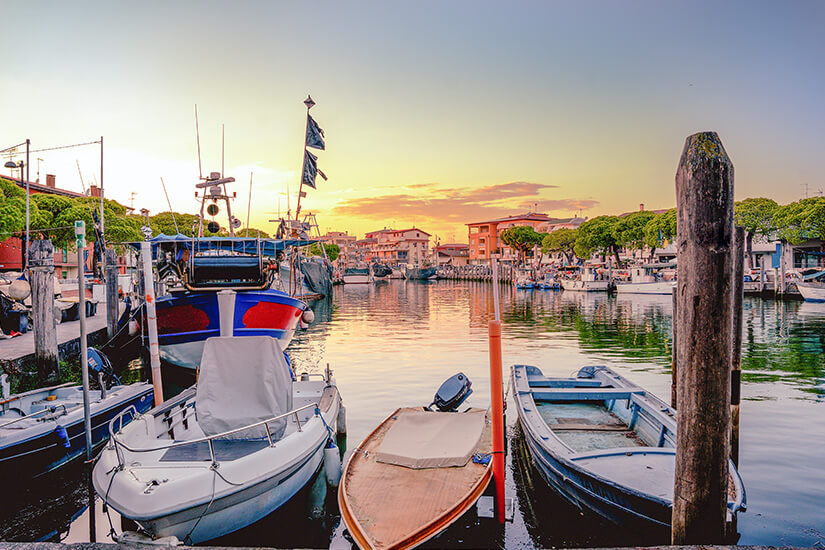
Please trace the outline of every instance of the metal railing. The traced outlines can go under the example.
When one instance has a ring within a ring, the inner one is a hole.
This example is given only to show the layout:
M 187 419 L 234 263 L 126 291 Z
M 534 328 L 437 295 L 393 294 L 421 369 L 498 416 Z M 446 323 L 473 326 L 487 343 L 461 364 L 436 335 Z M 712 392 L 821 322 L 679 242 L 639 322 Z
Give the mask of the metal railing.
M 298 413 L 309 408 L 317 408 L 317 403 L 310 403 L 283 414 L 239 428 L 230 430 L 217 434 L 196 439 L 171 443 L 164 445 L 146 448 L 132 448 L 117 439 L 117 435 L 122 428 L 122 417 L 134 407 L 127 408 L 109 422 L 110 441 L 114 446 L 120 468 L 125 464 L 118 448 L 119 447 L 129 452 L 136 453 L 152 452 L 207 442 L 208 443 L 212 465 L 216 467 L 217 463 L 213 444 L 213 440 L 231 435 L 258 427 L 264 426 L 267 434 L 267 439 L 271 448 L 275 445 L 272 436 L 269 423 L 294 415 L 299 433 L 303 430 Z M 113 429 L 115 421 L 119 421 L 120 428 L 116 433 Z

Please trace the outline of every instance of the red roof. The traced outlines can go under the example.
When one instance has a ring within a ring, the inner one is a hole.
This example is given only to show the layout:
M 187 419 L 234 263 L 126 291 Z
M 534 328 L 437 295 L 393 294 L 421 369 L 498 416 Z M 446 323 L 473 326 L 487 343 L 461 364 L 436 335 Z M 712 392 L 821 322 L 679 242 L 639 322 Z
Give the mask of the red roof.
M 464 225 L 480 225 L 492 223 L 500 223 L 510 221 L 553 221 L 554 219 L 545 214 L 539 213 L 527 213 L 525 214 L 517 215 L 481 222 L 468 223 Z

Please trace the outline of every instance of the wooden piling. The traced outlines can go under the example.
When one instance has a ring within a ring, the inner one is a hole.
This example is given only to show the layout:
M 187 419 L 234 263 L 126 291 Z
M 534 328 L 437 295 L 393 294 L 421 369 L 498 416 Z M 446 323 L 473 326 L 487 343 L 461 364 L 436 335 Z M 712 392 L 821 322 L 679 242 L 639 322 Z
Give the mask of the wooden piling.
M 731 364 L 731 421 L 730 458 L 738 468 L 739 461 L 739 425 L 740 403 L 742 328 L 743 316 L 742 312 L 744 288 L 744 271 L 743 260 L 745 249 L 745 230 L 741 227 L 735 227 L 735 245 L 733 249 L 734 278 L 733 285 L 733 305 L 732 332 L 733 342 Z
M 55 314 L 55 307 L 53 243 L 49 240 L 35 240 L 31 242 L 29 253 L 31 270 L 30 274 L 32 297 L 33 328 L 35 345 L 35 358 L 39 379 L 43 382 L 53 382 L 59 379 L 58 347 Z
M 117 324 L 119 315 L 118 278 L 118 270 L 117 255 L 114 249 L 109 248 L 105 250 L 105 278 L 106 288 L 107 334 L 109 339 L 113 338 L 117 330 Z
M 688 136 L 676 173 L 678 262 L 679 270 L 676 320 L 677 326 L 677 389 L 679 402 L 672 524 L 672 544 L 719 544 L 725 539 L 730 417 L 730 374 L 732 347 L 732 315 L 733 177 L 733 166 L 716 132 L 704 132 Z
M 671 389 L 671 406 L 676 410 L 678 401 L 677 398 L 677 355 L 676 351 L 677 345 L 677 325 L 676 321 L 677 303 L 677 289 L 675 286 L 672 290 L 672 347 L 671 351 L 672 355 L 672 366 Z

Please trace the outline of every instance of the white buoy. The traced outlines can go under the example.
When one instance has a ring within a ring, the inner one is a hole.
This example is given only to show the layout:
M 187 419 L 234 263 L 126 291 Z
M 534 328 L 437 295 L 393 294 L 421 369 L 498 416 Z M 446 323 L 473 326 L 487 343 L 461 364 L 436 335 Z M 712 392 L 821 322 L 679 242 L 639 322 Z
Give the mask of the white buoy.
M 301 317 L 302 321 L 308 325 L 312 323 L 314 321 L 315 317 L 314 312 L 310 309 L 308 309 L 303 312 Z
M 21 302 L 30 296 L 31 292 L 31 288 L 29 282 L 23 279 L 17 279 L 12 281 L 8 288 L 7 294 L 12 300 L 21 301 Z
M 331 442 L 331 446 L 324 448 L 324 467 L 327 483 L 332 487 L 337 487 L 340 481 L 342 468 L 339 450 L 337 446 L 334 442 Z
M 340 404 L 336 424 L 336 429 L 337 433 L 342 434 L 347 434 L 346 421 L 346 410 L 343 404 Z

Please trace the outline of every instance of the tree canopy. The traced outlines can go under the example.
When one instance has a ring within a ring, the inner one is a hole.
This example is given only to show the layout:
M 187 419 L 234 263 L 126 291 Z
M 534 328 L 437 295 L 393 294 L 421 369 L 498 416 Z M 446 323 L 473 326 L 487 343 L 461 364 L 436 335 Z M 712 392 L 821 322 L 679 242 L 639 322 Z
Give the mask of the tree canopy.
M 340 248 L 338 245 L 331 243 L 324 243 L 323 245 L 326 252 L 326 255 L 330 261 L 335 261 L 338 257 L 340 253 Z M 313 243 L 309 248 L 309 254 L 316 256 L 323 256 L 322 250 L 319 245 L 322 243 Z
M 613 229 L 614 239 L 619 246 L 632 249 L 642 249 L 646 243 L 646 238 L 645 230 L 646 226 L 651 220 L 656 218 L 657 214 L 651 211 L 642 210 L 627 215 L 617 219 Z
M 735 221 L 736 225 L 743 227 L 750 235 L 757 235 L 766 236 L 772 233 L 775 229 L 774 216 L 779 206 L 774 200 L 766 198 L 749 198 L 742 201 L 735 203 L 734 208 Z
M 564 254 L 569 263 L 573 264 L 574 248 L 577 237 L 577 229 L 562 228 L 547 234 L 543 236 L 541 243 L 542 252 L 546 253 L 551 252 L 559 252 Z
M 773 214 L 773 219 L 778 237 L 792 244 L 798 244 L 808 239 L 820 239 L 825 240 L 825 197 L 814 197 L 805 199 L 776 208 Z
M 523 259 L 527 251 L 531 249 L 536 245 L 540 243 L 543 237 L 543 234 L 536 232 L 534 228 L 530 226 L 517 226 L 503 230 L 500 235 L 500 240 L 506 245 L 518 252 L 519 256 Z
M 603 215 L 591 219 L 581 224 L 578 229 L 578 234 L 574 250 L 577 256 L 586 258 L 594 252 L 598 252 L 604 255 L 613 254 L 616 260 L 617 264 L 620 263 L 618 252 L 619 245 L 614 234 L 614 230 L 619 219 L 618 217 Z

